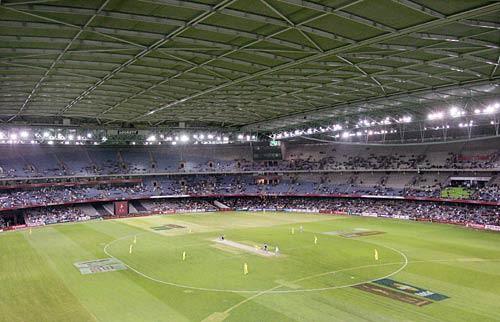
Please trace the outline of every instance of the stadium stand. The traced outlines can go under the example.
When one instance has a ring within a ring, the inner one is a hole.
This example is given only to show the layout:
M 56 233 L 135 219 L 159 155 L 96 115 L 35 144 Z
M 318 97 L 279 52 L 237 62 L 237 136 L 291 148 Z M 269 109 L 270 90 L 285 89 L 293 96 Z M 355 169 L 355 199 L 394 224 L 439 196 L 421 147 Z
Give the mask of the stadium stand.
M 324 199 L 314 199 L 322 195 L 334 199 L 339 196 L 355 198 L 358 202 L 348 206 L 361 208 L 375 197 L 392 199 L 380 204 L 397 214 L 396 206 L 403 208 L 401 197 L 417 212 L 426 213 L 433 219 L 438 216 L 429 203 L 414 203 L 413 199 L 463 201 L 472 203 L 468 205 L 451 204 L 447 209 L 456 208 L 459 220 L 483 223 L 481 215 L 500 202 L 498 166 L 499 153 L 498 140 L 472 143 L 463 142 L 444 145 L 435 144 L 410 146 L 372 146 L 337 144 L 288 144 L 283 159 L 271 162 L 253 161 L 248 145 L 211 148 L 199 147 L 70 147 L 47 147 L 1 146 L 0 160 L 2 172 L 0 195 L 0 213 L 7 217 L 22 209 L 29 212 L 24 215 L 26 224 L 51 223 L 111 216 L 113 212 L 112 205 L 104 203 L 116 200 L 131 200 L 130 213 L 147 213 L 167 211 L 218 210 L 214 203 L 190 198 L 148 201 L 150 197 L 158 198 L 188 196 L 207 198 L 238 195 L 245 200 L 254 196 L 309 196 L 313 202 L 320 201 L 325 205 Z M 36 219 L 45 207 L 66 206 L 64 212 L 52 211 L 41 219 Z M 472 216 L 462 217 L 464 211 L 470 211 Z

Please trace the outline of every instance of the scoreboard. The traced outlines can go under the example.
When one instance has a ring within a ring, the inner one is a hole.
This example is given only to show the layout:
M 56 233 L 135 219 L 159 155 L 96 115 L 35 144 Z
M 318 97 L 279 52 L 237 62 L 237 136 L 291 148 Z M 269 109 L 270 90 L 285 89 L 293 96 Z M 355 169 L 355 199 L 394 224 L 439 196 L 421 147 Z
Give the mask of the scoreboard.
M 282 160 L 282 153 L 281 148 L 279 145 L 257 144 L 252 145 L 253 160 L 258 161 L 267 161 Z

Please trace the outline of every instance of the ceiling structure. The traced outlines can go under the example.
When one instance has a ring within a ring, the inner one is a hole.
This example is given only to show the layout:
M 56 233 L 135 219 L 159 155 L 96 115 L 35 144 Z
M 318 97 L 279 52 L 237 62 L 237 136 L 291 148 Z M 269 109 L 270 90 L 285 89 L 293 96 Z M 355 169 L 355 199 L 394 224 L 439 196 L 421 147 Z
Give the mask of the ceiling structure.
M 224 127 L 252 131 L 269 131 L 316 122 L 325 122 L 350 116 L 425 115 L 434 108 L 457 104 L 465 110 L 488 104 L 500 95 L 500 3 L 496 1 L 473 0 L 463 1 L 428 0 L 315 0 L 200 0 L 194 1 L 158 0 L 0 0 L 0 124 L 26 123 L 30 124 L 53 123 L 69 118 L 73 124 L 156 126 L 176 126 L 182 121 L 188 126 Z

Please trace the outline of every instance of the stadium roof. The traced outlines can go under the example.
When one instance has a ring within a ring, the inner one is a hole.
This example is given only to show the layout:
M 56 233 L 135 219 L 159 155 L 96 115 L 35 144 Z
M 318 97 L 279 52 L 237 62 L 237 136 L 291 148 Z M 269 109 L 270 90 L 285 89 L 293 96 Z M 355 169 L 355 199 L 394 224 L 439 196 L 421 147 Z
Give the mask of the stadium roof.
M 322 1 L 292 0 L 210 0 L 187 1 L 167 0 L 31 0 L 0 0 L 0 118 L 3 123 L 26 122 L 30 124 L 51 123 L 67 118 L 76 123 L 123 125 L 167 126 L 184 122 L 189 126 L 233 127 L 248 130 L 273 130 L 284 127 L 360 114 L 365 115 L 427 114 L 430 109 L 455 104 L 465 107 L 487 104 L 500 93 L 499 79 L 500 3 L 496 1 L 386 0 L 326 0 Z

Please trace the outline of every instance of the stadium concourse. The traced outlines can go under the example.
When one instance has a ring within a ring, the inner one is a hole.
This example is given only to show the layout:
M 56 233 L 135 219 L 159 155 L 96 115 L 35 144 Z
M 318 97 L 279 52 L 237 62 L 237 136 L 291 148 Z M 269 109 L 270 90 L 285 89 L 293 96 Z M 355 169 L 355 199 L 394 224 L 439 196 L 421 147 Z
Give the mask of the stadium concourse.
M 14 146 L 0 147 L 5 152 L 0 155 L 1 180 L 0 207 L 3 220 L 0 224 L 4 229 L 113 217 L 116 213 L 113 204 L 116 200 L 127 201 L 130 215 L 215 211 L 232 209 L 285 211 L 296 210 L 329 212 L 457 223 L 494 226 L 499 225 L 500 185 L 500 138 L 470 142 L 432 145 L 404 146 L 376 146 L 332 144 L 286 144 L 283 160 L 270 162 L 252 160 L 250 144 L 213 147 L 80 147 L 36 147 Z M 207 156 L 209 148 L 213 156 Z

